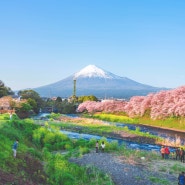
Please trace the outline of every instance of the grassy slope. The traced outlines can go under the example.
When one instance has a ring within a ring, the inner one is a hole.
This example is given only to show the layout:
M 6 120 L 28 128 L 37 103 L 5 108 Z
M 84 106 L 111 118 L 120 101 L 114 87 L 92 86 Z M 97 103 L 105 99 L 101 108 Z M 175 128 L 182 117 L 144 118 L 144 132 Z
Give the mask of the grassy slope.
M 11 122 L 8 120 L 10 116 L 4 115 L 0 115 L 0 141 L 1 139 L 0 146 L 0 165 L 1 163 L 0 172 L 0 184 L 4 184 L 3 185 L 12 183 L 16 183 L 20 185 L 28 184 L 29 185 L 37 183 L 40 184 L 47 184 L 46 181 L 47 176 L 46 175 L 43 169 L 43 167 L 40 161 L 40 160 L 35 157 L 33 157 L 30 152 L 29 154 L 29 149 L 31 149 L 31 145 L 26 138 L 25 138 L 23 133 L 19 130 L 13 127 Z M 12 149 L 13 142 L 18 138 L 19 142 L 17 157 L 18 158 L 14 159 Z M 30 144 L 30 147 L 29 148 L 26 144 Z
M 153 120 L 147 117 L 145 117 L 129 118 L 128 116 L 122 115 L 111 114 L 103 113 L 96 113 L 98 114 L 94 114 L 92 117 L 103 120 L 114 122 L 119 122 L 139 124 L 145 124 L 150 126 L 154 126 L 162 128 L 172 129 L 174 130 L 185 131 L 185 119 L 184 117 L 178 118 L 168 118 L 161 120 Z
M 13 119 L 10 121 L 8 115 L 0 115 L 0 140 L 1 138 L 0 147 L 0 185 L 8 185 L 13 183 L 21 185 L 36 185 L 34 184 L 41 185 L 71 185 L 69 184 L 78 185 L 76 184 L 85 185 L 87 184 L 92 185 L 102 185 L 106 184 L 113 185 L 113 184 L 109 176 L 103 174 L 97 170 L 89 169 L 84 168 L 74 164 L 69 163 L 67 159 L 72 155 L 79 156 L 88 151 L 90 147 L 94 146 L 96 141 L 92 141 L 88 143 L 86 141 L 82 140 L 75 141 L 71 140 L 64 135 L 56 131 L 52 131 L 47 128 L 43 127 L 33 124 L 33 120 L 26 119 L 24 120 Z M 16 159 L 13 158 L 12 145 L 17 138 L 19 141 L 19 145 Z M 67 154 L 65 155 L 61 155 L 60 152 L 54 152 L 56 149 L 57 151 L 61 150 Z M 92 171 L 91 175 L 89 175 L 89 171 Z
M 0 184 L 5 185 L 14 182 L 20 185 L 45 184 L 57 185 L 62 184 L 74 184 L 72 185 L 78 184 L 83 185 L 87 184 L 92 185 L 101 185 L 105 184 L 109 185 L 113 184 L 110 179 L 97 171 L 89 177 L 89 169 L 81 168 L 75 165 L 69 164 L 60 154 L 52 155 L 45 146 L 40 152 L 33 143 L 30 139 L 39 139 L 37 138 L 30 138 L 31 135 L 30 132 L 36 130 L 38 135 L 41 129 L 37 126 L 33 126 L 30 120 L 25 121 L 21 124 L 14 124 L 10 121 L 8 117 L 0 115 L 0 137 L 1 141 L 0 146 Z M 165 174 L 166 173 L 175 173 L 176 177 L 180 171 L 185 171 L 184 165 L 178 162 L 172 161 L 170 163 L 167 161 L 161 161 L 155 154 L 131 151 L 127 149 L 123 148 L 118 155 L 119 155 L 126 160 L 139 160 L 141 156 L 145 156 L 146 160 L 145 163 L 149 164 L 148 168 L 151 170 L 158 170 Z M 80 155 L 88 151 L 88 146 L 94 146 L 96 141 L 92 141 L 91 140 L 89 144 L 82 140 L 73 142 L 62 142 L 62 144 L 65 143 L 65 152 L 67 151 L 73 155 Z M 17 159 L 13 159 L 12 154 L 11 148 L 14 140 L 18 138 L 19 140 L 19 145 Z M 45 130 L 44 131 L 47 137 L 43 138 L 43 141 L 52 140 L 57 135 Z M 160 184 L 166 184 L 166 181 L 165 181 L 151 177 L 151 180 L 157 182 L 165 182 Z M 47 169 L 44 169 L 41 161 L 45 160 L 48 164 Z M 110 148 L 111 149 L 116 150 L 117 146 L 114 142 Z M 45 143 L 48 147 L 54 146 L 53 144 Z M 96 126 L 95 130 L 99 128 Z M 54 143 L 58 144 L 55 140 Z

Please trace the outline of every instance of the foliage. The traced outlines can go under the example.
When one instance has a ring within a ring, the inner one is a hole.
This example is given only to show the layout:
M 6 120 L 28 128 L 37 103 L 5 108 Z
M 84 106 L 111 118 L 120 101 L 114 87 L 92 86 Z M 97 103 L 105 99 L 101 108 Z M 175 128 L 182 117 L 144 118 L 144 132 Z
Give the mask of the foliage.
M 27 101 L 30 105 L 35 113 L 36 111 L 37 113 L 37 109 L 38 109 L 36 100 L 29 98 L 28 97 Z
M 13 119 L 10 121 L 10 125 L 13 126 L 11 127 L 17 129 L 22 132 L 21 136 L 22 134 L 25 138 L 26 136 L 26 140 L 32 140 L 32 135 L 34 130 L 38 128 L 38 125 L 35 125 L 33 121 L 34 120 L 28 119 L 21 120 Z
M 62 102 L 62 98 L 61 97 L 57 97 L 56 102 L 61 103 Z
M 61 115 L 60 113 L 55 113 L 53 112 L 49 115 L 48 116 L 49 118 L 57 120 L 58 119 L 62 116 Z
M 185 169 L 184 165 L 179 165 L 181 164 L 177 163 L 170 167 L 170 170 L 174 172 L 172 173 L 176 172 L 180 172 L 185 171 Z
M 113 185 L 113 184 L 109 176 L 103 174 L 96 169 L 92 167 L 85 168 L 68 162 L 66 157 L 68 156 L 53 152 L 53 151 L 58 150 L 56 151 L 65 150 L 66 152 L 71 151 L 76 151 L 81 155 L 89 151 L 90 150 L 89 146 L 88 141 L 83 140 L 77 141 L 69 139 L 66 135 L 62 134 L 54 128 L 50 128 L 46 123 L 46 127 L 41 127 L 33 123 L 33 120 L 29 119 L 22 120 L 16 119 L 6 121 L 2 119 L 7 117 L 0 114 L 0 157 L 0 162 L 1 166 L 0 169 L 7 173 L 12 174 L 15 178 L 13 179 L 20 179 L 20 181 L 16 181 L 12 180 L 12 184 L 13 183 L 23 184 L 19 183 L 24 181 L 24 184 L 57 185 L 63 184 L 64 185 L 72 185 L 70 184 L 79 185 L 87 185 L 85 184 L 94 185 Z M 19 144 L 17 158 L 15 161 L 12 154 L 12 145 L 16 138 L 19 140 Z M 46 166 L 41 166 L 43 162 Z
M 88 141 L 81 139 L 74 140 L 69 138 L 65 135 L 60 133 L 56 128 L 48 124 L 44 124 L 47 126 L 41 127 L 34 124 L 33 120 L 29 119 L 21 120 L 17 119 L 7 120 L 8 121 L 2 119 L 7 117 L 4 115 L 0 115 L 0 141 L 1 139 L 0 148 L 0 162 L 1 166 L 0 169 L 11 174 L 15 174 L 17 179 L 18 177 L 24 179 L 25 185 L 28 179 L 33 184 L 48 185 L 46 184 L 55 185 L 61 185 L 59 184 L 68 185 L 87 185 L 85 184 L 94 185 L 113 185 L 113 183 L 108 175 L 103 174 L 92 166 L 82 167 L 68 162 L 68 158 L 76 153 L 80 156 L 90 151 L 95 145 L 97 139 L 92 139 Z M 106 152 L 111 151 L 118 153 L 126 160 L 138 159 L 140 162 L 141 157 L 144 157 L 146 161 L 150 161 L 154 159 L 158 162 L 160 156 L 154 152 L 138 151 L 126 148 L 124 144 L 120 146 L 117 142 L 108 142 L 106 138 L 102 137 L 99 141 L 100 144 L 103 140 L 107 146 L 105 148 Z M 13 141 L 18 138 L 19 140 L 18 156 L 16 160 L 13 159 L 11 149 Z M 169 170 L 173 173 L 179 173 L 179 170 L 184 171 L 184 166 L 174 164 Z M 159 179 L 155 177 L 150 177 L 152 182 L 167 184 L 168 182 L 162 179 Z M 98 130 L 101 126 L 97 124 L 94 129 Z M 62 154 L 63 151 L 68 154 Z M 138 128 L 136 132 L 140 132 Z M 45 165 L 41 166 L 43 162 Z
M 102 114 L 96 113 L 98 114 L 94 114 L 93 117 L 96 118 L 107 121 L 114 122 L 124 122 L 129 123 L 127 122 L 131 123 L 134 123 L 134 119 L 130 118 L 127 116 L 118 115 L 110 114 L 100 113 Z
M 1 165 L 0 170 L 4 172 L 2 173 L 7 173 L 10 179 L 11 184 L 17 184 L 17 183 L 21 185 L 26 184 L 31 184 L 31 182 L 34 184 L 38 184 L 42 185 L 43 184 L 47 185 L 46 179 L 47 177 L 43 170 L 43 168 L 41 164 L 37 158 L 36 160 L 36 157 L 40 157 L 39 152 L 32 148 L 32 151 L 34 151 L 34 157 L 30 155 L 29 154 L 29 149 L 26 145 L 26 143 L 29 143 L 29 138 L 28 136 L 32 133 L 26 130 L 30 130 L 30 126 L 31 122 L 27 120 L 22 122 L 18 122 L 21 120 L 15 119 L 10 120 L 12 121 L 8 121 L 4 122 L 0 121 L 0 141 L 1 139 L 0 146 L 0 163 Z M 12 147 L 15 140 L 19 140 L 17 155 L 16 160 L 13 158 Z M 10 184 L 9 179 L 7 179 L 7 184 Z M 34 129 L 33 126 L 32 129 Z M 6 184 L 6 182 L 3 183 Z
M 27 102 L 29 102 L 33 109 L 35 113 L 39 113 L 40 108 L 42 108 L 43 102 L 43 101 L 39 94 L 33 90 L 26 90 L 22 91 L 19 91 L 18 93 L 21 97 L 21 99 L 25 99 L 30 100 Z
M 34 131 L 33 136 L 33 141 L 35 145 L 41 148 L 45 147 L 49 149 L 51 151 L 60 149 L 65 146 L 65 142 L 70 140 L 69 139 L 66 135 L 65 135 L 59 132 L 60 131 L 53 130 L 53 131 L 49 129 L 42 127 L 41 127 Z
M 114 123 L 110 124 L 105 123 L 105 122 L 98 121 L 100 122 L 93 120 L 93 122 L 89 122 L 89 124 L 87 120 L 82 119 L 81 122 L 79 119 L 78 122 L 71 123 L 73 122 L 62 123 L 64 122 L 57 123 L 53 122 L 49 122 L 50 125 L 54 125 L 61 128 L 59 129 L 61 129 L 73 131 L 74 130 L 80 131 L 80 133 L 87 133 L 91 134 L 93 133 L 97 135 L 104 136 L 105 136 L 109 135 L 109 133 L 114 133 L 123 131 L 124 132 L 130 133 L 135 135 L 144 137 L 145 139 L 149 140 L 154 143 L 160 143 L 164 141 L 165 140 L 161 138 L 156 136 L 149 133 L 144 133 L 139 130 L 140 129 L 133 130 L 129 130 L 128 127 L 117 127 Z M 140 142 L 139 139 L 138 142 Z M 108 115 L 109 117 L 109 114 Z
M 78 103 L 81 103 L 87 101 L 98 101 L 98 98 L 93 95 L 88 95 L 90 96 L 79 96 L 78 99 Z
M 113 114 L 99 113 L 94 114 L 89 116 L 88 114 L 83 115 L 86 117 L 96 118 L 102 120 L 114 122 L 119 122 L 135 124 L 141 124 L 141 123 L 146 125 L 162 127 L 167 128 L 173 128 L 183 130 L 185 129 L 185 119 L 184 117 L 178 118 L 168 118 L 160 120 L 153 120 L 147 117 L 145 117 L 129 118 L 128 116 Z
M 3 83 L 4 82 L 0 80 L 0 98 L 4 96 L 11 95 L 15 94 L 14 93 L 11 89 L 11 88 L 5 86 L 5 84 Z
M 22 101 L 18 102 L 14 104 L 12 103 L 13 108 L 14 108 L 16 113 L 18 117 L 22 119 L 23 118 L 27 118 L 30 114 L 31 109 L 32 111 L 32 106 L 26 101 Z
M 64 185 L 72 185 L 70 184 L 77 185 L 84 185 L 88 184 L 97 185 L 113 185 L 113 183 L 110 178 L 109 176 L 104 175 L 101 173 L 96 169 L 92 167 L 79 167 L 79 166 L 75 164 L 71 164 L 66 160 L 64 160 L 62 156 L 59 154 L 55 154 L 57 155 L 50 155 L 49 158 L 48 162 L 46 166 L 46 170 L 47 174 L 51 174 L 50 175 L 49 181 L 50 185 L 60 185 L 61 183 Z
M 7 113 L 3 114 L 0 114 L 0 120 L 9 120 L 10 119 L 10 115 Z
M 49 99 L 45 102 L 44 103 L 43 108 L 51 107 L 52 110 L 50 111 L 57 113 L 66 114 L 75 113 L 76 111 L 76 103 L 74 102 L 69 102 L 66 100 L 61 101 L 63 100 L 59 97 L 58 96 L 56 100 Z
M 76 104 L 72 103 L 64 103 L 62 106 L 62 113 L 65 114 L 75 113 L 76 111 Z
M 155 177 L 150 177 L 150 181 L 154 183 L 166 185 L 169 185 L 169 182 L 167 180 Z

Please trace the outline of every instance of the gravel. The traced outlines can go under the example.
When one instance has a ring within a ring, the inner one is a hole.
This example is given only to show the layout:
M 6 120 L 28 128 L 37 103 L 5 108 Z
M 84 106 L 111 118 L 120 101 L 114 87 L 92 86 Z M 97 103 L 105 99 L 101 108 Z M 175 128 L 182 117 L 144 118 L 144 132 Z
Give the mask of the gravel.
M 115 185 L 176 185 L 177 183 L 177 177 L 171 174 L 165 174 L 161 172 L 155 172 L 148 170 L 145 166 L 141 165 L 136 165 L 121 161 L 117 156 L 109 153 L 95 153 L 95 151 L 93 151 L 89 153 L 80 158 L 71 158 L 69 161 L 80 165 L 87 166 L 91 165 L 101 170 L 101 171 L 110 175 Z

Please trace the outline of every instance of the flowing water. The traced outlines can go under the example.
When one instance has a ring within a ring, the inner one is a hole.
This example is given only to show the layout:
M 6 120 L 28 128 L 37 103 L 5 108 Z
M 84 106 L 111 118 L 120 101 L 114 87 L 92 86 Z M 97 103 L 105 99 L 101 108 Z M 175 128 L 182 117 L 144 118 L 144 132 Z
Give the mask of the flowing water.
M 156 151 L 159 152 L 161 147 L 160 145 L 145 144 L 133 142 L 123 140 L 123 139 L 107 138 L 106 138 L 108 142 L 112 142 L 114 141 L 118 142 L 119 145 L 124 144 L 129 148 L 133 149 L 144 150 Z M 101 136 L 89 134 L 86 134 L 74 132 L 63 130 L 61 130 L 62 133 L 66 135 L 70 138 L 75 139 L 81 139 L 79 138 L 83 139 L 88 140 L 95 138 L 93 139 L 99 140 L 103 137 Z M 170 148 L 170 151 L 174 151 L 174 148 Z
M 117 126 L 118 127 L 123 127 L 127 126 L 129 129 L 130 130 L 134 130 L 139 129 L 139 131 L 146 133 L 150 133 L 150 134 L 164 138 L 168 138 L 173 141 L 177 140 L 175 139 L 179 137 L 180 137 L 181 141 L 181 144 L 185 144 L 185 134 L 184 132 L 168 130 L 168 129 L 157 128 L 150 126 L 123 123 L 121 123 L 105 122 L 111 125 L 113 124 Z M 127 147 L 135 149 L 139 149 L 150 150 L 159 151 L 161 147 L 160 145 L 143 144 L 139 143 L 126 141 L 122 139 L 107 138 L 107 139 L 110 143 L 112 141 L 116 141 L 120 144 L 124 143 Z M 61 132 L 67 135 L 71 138 L 73 138 L 77 139 L 81 138 L 89 140 L 89 139 L 94 138 L 98 140 L 102 137 L 101 136 L 88 134 L 84 134 L 82 133 L 80 134 L 76 132 L 71 132 L 63 130 L 61 130 Z M 48 114 L 40 114 L 36 117 L 34 118 L 38 119 L 42 119 L 45 118 Z M 78 117 L 78 115 L 74 114 L 66 114 L 66 116 L 71 117 Z M 171 152 L 172 151 L 175 149 L 171 148 Z
M 178 138 L 180 138 L 182 146 L 183 145 L 185 144 L 185 134 L 184 132 L 169 130 L 167 129 L 157 128 L 150 126 L 131 124 L 122 123 L 118 123 L 106 122 L 109 124 L 114 124 L 118 127 L 124 127 L 126 126 L 130 129 L 128 130 L 133 130 L 140 129 L 138 130 L 144 133 L 148 133 L 147 132 L 151 134 L 152 135 L 158 136 L 162 138 L 167 138 L 171 140 L 171 141 L 175 141 Z

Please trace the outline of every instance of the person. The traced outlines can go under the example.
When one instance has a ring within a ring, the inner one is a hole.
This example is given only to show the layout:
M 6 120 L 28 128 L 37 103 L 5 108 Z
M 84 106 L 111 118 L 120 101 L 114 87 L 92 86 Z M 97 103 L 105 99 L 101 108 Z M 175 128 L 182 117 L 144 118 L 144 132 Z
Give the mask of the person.
M 164 159 L 165 151 L 165 150 L 164 146 L 162 146 L 160 151 L 161 153 L 162 159 Z
M 12 118 L 12 111 L 10 114 L 10 121 Z
M 178 179 L 178 185 L 185 185 L 185 173 L 183 172 L 179 174 Z
M 13 151 L 13 155 L 15 159 L 16 157 L 18 144 L 18 140 L 16 140 L 13 145 L 12 149 Z
M 165 159 L 169 159 L 169 157 L 170 151 L 168 147 L 166 145 L 165 150 L 165 154 L 164 155 Z
M 105 146 L 104 140 L 103 142 L 102 140 L 101 146 L 102 152 L 104 152 Z
M 181 162 L 185 163 L 184 162 L 184 157 L 185 153 L 183 148 L 181 148 L 180 153 L 180 158 Z
M 172 153 L 171 151 L 171 159 L 175 160 L 176 159 L 174 150 Z
M 96 146 L 96 153 L 98 153 L 99 148 L 99 144 L 97 140 L 96 144 L 95 148 Z
M 177 147 L 175 151 L 176 155 L 176 160 L 179 159 L 180 161 L 180 149 L 178 148 Z

